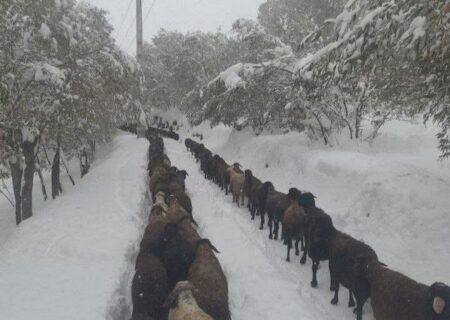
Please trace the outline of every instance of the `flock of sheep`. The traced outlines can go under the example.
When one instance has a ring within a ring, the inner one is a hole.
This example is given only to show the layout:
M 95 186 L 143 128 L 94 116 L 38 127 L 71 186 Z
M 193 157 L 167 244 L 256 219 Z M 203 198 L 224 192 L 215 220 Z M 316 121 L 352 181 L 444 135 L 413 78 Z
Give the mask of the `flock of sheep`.
M 317 275 L 320 261 L 329 260 L 330 290 L 335 292 L 331 301 L 334 305 L 338 303 L 340 285 L 349 290 L 348 307 L 356 307 L 354 311 L 358 320 L 362 319 L 363 306 L 369 297 L 376 320 L 450 320 L 450 287 L 438 282 L 429 286 L 419 283 L 400 273 L 392 270 L 378 260 L 376 252 L 368 245 L 336 229 L 330 216 L 315 205 L 315 195 L 291 188 L 286 195 L 276 190 L 271 182 L 263 182 L 254 176 L 250 170 L 242 171 L 239 162 L 229 166 L 219 155 L 215 155 L 203 145 L 187 138 L 184 143 L 199 162 L 205 177 L 215 182 L 226 194 L 231 193 L 237 206 L 243 205 L 246 197 L 252 220 L 259 214 L 261 220 L 260 229 L 264 227 L 266 214 L 270 231 L 269 238 L 277 240 L 281 223 L 281 238 L 287 246 L 287 261 L 290 261 L 290 253 L 295 240 L 295 254 L 300 255 L 299 242 L 303 253 L 299 263 L 305 264 L 308 256 L 312 261 L 312 287 L 318 287 Z M 215 316 L 211 314 L 216 319 L 224 319 Z
M 147 137 L 150 142 L 148 157 L 148 170 L 150 178 L 149 186 L 154 204 L 150 211 L 148 222 L 140 245 L 140 249 L 136 262 L 135 273 L 132 283 L 132 299 L 133 305 L 132 320 L 231 320 L 228 302 L 228 288 L 227 281 L 220 264 L 214 253 L 218 251 L 208 239 L 202 239 L 196 230 L 197 224 L 193 218 L 191 200 L 186 193 L 185 184 L 187 172 L 172 166 L 170 160 L 164 152 L 164 144 L 162 138 L 157 136 L 155 130 L 147 130 Z

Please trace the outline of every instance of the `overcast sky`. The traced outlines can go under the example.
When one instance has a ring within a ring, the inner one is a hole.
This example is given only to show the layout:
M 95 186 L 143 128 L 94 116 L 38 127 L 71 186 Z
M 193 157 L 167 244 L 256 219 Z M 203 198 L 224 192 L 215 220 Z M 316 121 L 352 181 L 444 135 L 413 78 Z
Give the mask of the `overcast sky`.
M 143 4 L 143 11 L 144 19 L 147 15 L 144 25 L 144 40 L 148 41 L 162 28 L 185 32 L 198 30 L 205 31 L 216 31 L 220 26 L 223 31 L 228 31 L 231 27 L 232 22 L 236 19 L 241 17 L 250 18 L 256 18 L 259 5 L 266 0 L 142 0 Z M 110 22 L 116 30 L 113 34 L 117 41 L 118 45 L 128 52 L 134 54 L 135 52 L 135 12 L 136 14 L 135 4 L 136 0 L 82 0 L 107 10 L 109 13 Z

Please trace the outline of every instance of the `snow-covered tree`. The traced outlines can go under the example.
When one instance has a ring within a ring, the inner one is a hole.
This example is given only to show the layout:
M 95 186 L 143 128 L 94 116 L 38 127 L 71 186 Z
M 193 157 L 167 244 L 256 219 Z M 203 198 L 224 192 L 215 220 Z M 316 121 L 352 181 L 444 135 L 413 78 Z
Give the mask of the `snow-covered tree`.
M 373 140 L 379 128 L 387 119 L 403 116 L 410 116 L 419 112 L 426 114 L 426 119 L 432 118 L 442 125 L 443 131 L 439 136 L 441 149 L 445 155 L 445 146 L 448 141 L 448 119 L 448 85 L 444 84 L 448 71 L 448 3 L 442 0 L 413 2 L 404 0 L 373 2 L 362 0 L 353 0 L 348 2 L 343 11 L 335 20 L 335 40 L 314 53 L 300 60 L 297 64 L 298 81 L 311 82 L 313 90 L 322 91 L 321 100 L 329 100 L 328 96 L 338 95 L 345 98 L 345 105 L 350 112 L 345 116 L 347 121 L 352 124 L 355 137 L 365 136 Z M 362 127 L 369 128 L 364 135 Z
M 87 145 L 92 146 L 96 140 L 107 140 L 123 117 L 120 116 L 123 106 L 132 103 L 139 105 L 136 89 L 140 90 L 141 75 L 136 64 L 116 47 L 111 36 L 112 27 L 107 23 L 106 12 L 84 4 L 77 5 L 73 0 L 60 1 L 48 0 L 37 1 L 25 0 L 13 0 L 0 3 L 0 23 L 2 30 L 0 37 L 0 68 L 1 72 L 0 101 L 0 130 L 6 143 L 0 156 L 3 169 L 7 164 L 13 183 L 16 206 L 16 223 L 32 216 L 32 194 L 34 174 L 45 162 L 41 161 L 43 147 L 51 147 L 56 155 L 60 154 L 61 148 L 69 155 L 80 155 L 85 149 Z M 60 158 L 55 158 L 53 164 L 58 163 Z M 58 181 L 53 185 L 58 187 Z

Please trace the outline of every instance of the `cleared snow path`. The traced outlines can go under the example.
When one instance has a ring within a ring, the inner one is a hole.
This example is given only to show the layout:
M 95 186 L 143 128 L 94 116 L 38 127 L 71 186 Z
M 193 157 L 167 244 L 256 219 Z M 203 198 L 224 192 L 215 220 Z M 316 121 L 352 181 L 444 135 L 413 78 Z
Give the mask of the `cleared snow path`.
M 34 217 L 26 221 L 16 229 L 0 251 L 0 319 L 17 320 L 96 320 L 114 318 L 119 319 L 118 313 L 121 302 L 126 295 L 125 286 L 129 286 L 128 278 L 132 268 L 132 258 L 144 224 L 144 217 L 140 214 L 146 203 L 146 153 L 148 146 L 147 141 L 128 134 L 121 134 L 113 141 L 112 146 L 104 156 L 95 162 L 89 174 L 77 183 L 77 186 L 54 201 L 50 201 L 44 206 L 35 212 Z
M 257 220 L 251 221 L 247 209 L 240 209 L 231 203 L 231 197 L 227 197 L 214 183 L 205 179 L 193 157 L 186 150 L 184 144 L 165 139 L 167 153 L 173 164 L 188 171 L 187 188 L 193 204 L 193 214 L 199 223 L 202 236 L 210 239 L 221 252 L 218 257 L 228 278 L 230 293 L 230 302 L 233 320 L 292 320 L 296 319 L 311 320 L 334 319 L 339 320 L 355 318 L 351 309 L 347 308 L 348 291 L 343 289 L 340 293 L 340 301 L 337 307 L 330 305 L 332 295 L 329 291 L 328 265 L 323 262 L 319 274 L 319 289 L 310 288 L 311 272 L 310 260 L 305 266 L 300 266 L 298 257 L 293 258 L 291 264 L 285 261 L 286 250 L 282 243 L 269 240 L 267 228 L 263 231 L 259 230 Z M 364 320 L 373 320 L 369 306 L 366 303 Z

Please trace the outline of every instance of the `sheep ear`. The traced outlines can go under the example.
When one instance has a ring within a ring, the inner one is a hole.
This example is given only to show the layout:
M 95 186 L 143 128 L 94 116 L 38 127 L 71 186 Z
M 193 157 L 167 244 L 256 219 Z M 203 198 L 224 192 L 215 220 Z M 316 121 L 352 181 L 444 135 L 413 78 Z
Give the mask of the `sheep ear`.
M 213 251 L 219 254 L 220 254 L 220 250 L 219 252 L 218 249 L 213 245 L 212 244 L 208 239 L 208 244 Z
M 433 309 L 435 313 L 439 315 L 440 314 L 444 311 L 446 303 L 445 300 L 437 296 L 436 296 L 433 301 Z
M 199 226 L 197 222 L 195 222 L 197 221 L 193 219 L 195 218 L 193 218 L 189 216 L 190 217 L 188 217 L 191 222 L 197 227 Z

